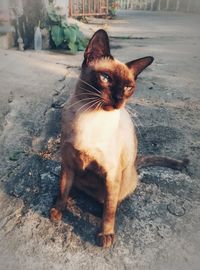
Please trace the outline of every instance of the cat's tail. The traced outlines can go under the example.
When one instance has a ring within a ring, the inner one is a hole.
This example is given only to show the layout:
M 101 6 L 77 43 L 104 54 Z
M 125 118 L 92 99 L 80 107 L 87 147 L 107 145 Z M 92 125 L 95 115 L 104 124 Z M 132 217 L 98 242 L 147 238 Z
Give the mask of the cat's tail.
M 137 157 L 136 161 L 136 165 L 137 169 L 154 166 L 167 167 L 176 170 L 182 171 L 185 169 L 187 169 L 187 165 L 189 164 L 189 160 L 187 159 L 179 160 L 164 156 L 154 156 L 148 155 L 150 156 L 145 156 Z

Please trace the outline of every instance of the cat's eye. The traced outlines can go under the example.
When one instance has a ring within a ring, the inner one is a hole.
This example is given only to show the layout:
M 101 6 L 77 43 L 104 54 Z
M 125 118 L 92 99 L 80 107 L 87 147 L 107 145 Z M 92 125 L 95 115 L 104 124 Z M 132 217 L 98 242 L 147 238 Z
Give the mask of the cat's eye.
M 125 88 L 124 86 L 124 91 L 128 93 L 131 92 L 133 87 L 131 86 L 126 86 Z
M 101 73 L 100 76 L 101 81 L 105 83 L 109 82 L 110 80 L 110 76 L 109 75 L 105 73 Z

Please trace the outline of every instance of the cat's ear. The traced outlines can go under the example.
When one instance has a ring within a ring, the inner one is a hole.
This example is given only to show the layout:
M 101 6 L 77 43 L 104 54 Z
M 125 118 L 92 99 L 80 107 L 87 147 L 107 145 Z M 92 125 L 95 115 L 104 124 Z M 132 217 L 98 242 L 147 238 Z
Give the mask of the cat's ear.
M 88 63 L 96 59 L 98 59 L 102 57 L 111 56 L 110 53 L 109 39 L 107 34 L 103 29 L 99 29 L 101 30 L 96 31 L 92 38 L 91 38 L 87 47 L 84 54 L 84 58 L 83 65 L 88 65 Z
M 148 66 L 154 61 L 154 58 L 152 56 L 148 56 L 146 57 L 140 58 L 127 63 L 126 64 L 129 68 L 130 69 L 131 69 L 134 75 L 135 79 L 137 79 L 138 75 Z

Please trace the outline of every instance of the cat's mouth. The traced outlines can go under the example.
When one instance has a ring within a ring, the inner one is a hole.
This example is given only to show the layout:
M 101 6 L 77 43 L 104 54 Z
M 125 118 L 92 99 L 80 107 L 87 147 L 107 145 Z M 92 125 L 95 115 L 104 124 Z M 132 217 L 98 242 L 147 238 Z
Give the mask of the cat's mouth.
M 122 109 L 120 108 L 124 107 L 125 103 L 124 100 L 120 100 L 116 102 L 113 102 L 105 103 L 102 107 L 104 110 L 109 111 L 117 109 Z

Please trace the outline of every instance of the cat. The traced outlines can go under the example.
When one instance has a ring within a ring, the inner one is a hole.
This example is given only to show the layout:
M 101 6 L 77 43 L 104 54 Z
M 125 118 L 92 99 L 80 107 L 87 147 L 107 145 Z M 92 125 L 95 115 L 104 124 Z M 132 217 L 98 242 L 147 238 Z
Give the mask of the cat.
M 135 190 L 138 182 L 137 166 L 145 166 L 145 158 L 138 160 L 137 155 L 137 141 L 135 129 L 130 116 L 125 107 L 126 104 L 135 91 L 137 77 L 145 68 L 152 64 L 154 58 L 150 56 L 131 61 L 125 64 L 115 59 L 110 52 L 109 39 L 107 34 L 104 30 L 100 29 L 92 36 L 84 53 L 84 59 L 82 65 L 81 73 L 74 91 L 62 111 L 61 130 L 61 162 L 60 191 L 55 206 L 51 209 L 50 216 L 52 221 L 57 222 L 62 219 L 62 214 L 67 204 L 69 192 L 73 185 L 91 196 L 100 202 L 104 204 L 101 230 L 98 236 L 100 245 L 104 247 L 109 247 L 113 244 L 115 236 L 115 219 L 117 207 L 120 202 Z M 152 166 L 152 156 L 146 159 L 148 165 Z M 177 163 L 171 159 L 172 165 Z

